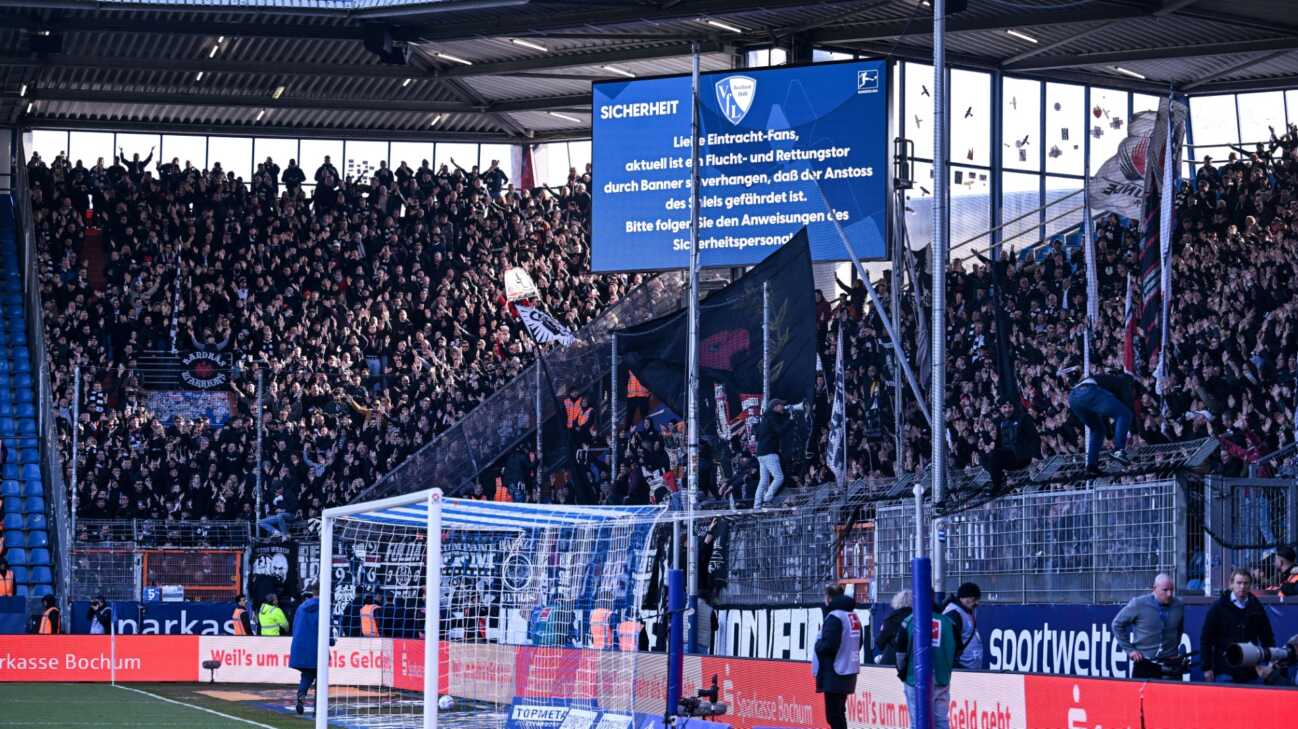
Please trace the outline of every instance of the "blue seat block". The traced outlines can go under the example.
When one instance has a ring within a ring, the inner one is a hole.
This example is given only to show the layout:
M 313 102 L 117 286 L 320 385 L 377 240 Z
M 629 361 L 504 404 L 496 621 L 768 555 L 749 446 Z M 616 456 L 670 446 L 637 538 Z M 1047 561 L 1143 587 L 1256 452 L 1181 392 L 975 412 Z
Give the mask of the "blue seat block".
M 29 515 L 27 526 L 29 529 L 38 528 L 31 525 L 30 520 L 30 516 L 35 515 L 40 515 L 43 519 L 46 512 L 46 506 L 45 499 L 40 496 L 32 496 L 24 499 L 24 514 Z
M 45 596 L 53 594 L 53 589 L 50 583 L 43 583 L 32 586 L 31 591 L 31 597 L 42 598 Z
M 21 513 L 6 513 L 3 522 L 4 529 L 7 531 L 14 530 L 22 530 L 24 527 L 24 521 Z
M 40 547 L 46 549 L 49 545 L 48 531 L 44 530 L 34 530 L 26 533 L 26 547 L 35 548 Z
M 0 482 L 0 496 L 23 496 L 23 486 L 19 481 L 11 479 Z
M 20 496 L 11 496 L 4 499 L 3 509 L 3 513 L 23 513 L 23 511 L 25 500 Z
M 28 481 L 40 480 L 42 476 L 41 469 L 38 464 L 29 464 L 22 466 L 21 474 L 24 479 Z
M 24 448 L 19 451 L 19 462 L 22 464 L 39 463 L 39 450 Z
M 47 528 L 46 516 L 42 513 L 29 513 L 24 517 L 25 527 L 28 530 L 43 530 Z
M 47 567 L 51 564 L 51 556 L 48 549 L 45 548 L 29 549 L 28 563 L 32 568 Z M 34 574 L 31 581 L 39 582 L 49 580 L 42 580 Z
M 18 565 L 27 566 L 29 558 L 27 551 L 22 548 L 17 548 L 7 547 L 6 552 L 7 559 L 10 565 Z
M 37 426 L 34 418 L 20 418 L 18 424 L 18 435 L 24 437 L 34 437 L 37 433 Z
M 3 533 L 5 537 L 4 541 L 7 548 L 20 548 L 27 547 L 30 540 L 29 536 L 24 532 L 20 530 L 10 530 L 6 529 Z
M 44 492 L 43 485 L 38 478 L 35 480 L 25 481 L 22 491 L 23 496 L 28 497 L 44 497 Z

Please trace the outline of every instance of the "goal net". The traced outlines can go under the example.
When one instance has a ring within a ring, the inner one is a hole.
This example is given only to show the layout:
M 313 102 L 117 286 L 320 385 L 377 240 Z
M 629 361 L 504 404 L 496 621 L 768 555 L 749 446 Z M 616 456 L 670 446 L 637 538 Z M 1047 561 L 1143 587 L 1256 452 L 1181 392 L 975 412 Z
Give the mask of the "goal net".
M 650 581 L 654 531 L 664 511 L 659 507 L 570 507 L 449 499 L 434 490 L 327 510 L 321 522 L 321 622 L 315 712 L 316 727 L 442 727 L 446 729 L 630 729 L 637 713 L 662 716 L 667 662 L 645 660 L 646 640 L 657 634 L 658 606 L 644 608 Z

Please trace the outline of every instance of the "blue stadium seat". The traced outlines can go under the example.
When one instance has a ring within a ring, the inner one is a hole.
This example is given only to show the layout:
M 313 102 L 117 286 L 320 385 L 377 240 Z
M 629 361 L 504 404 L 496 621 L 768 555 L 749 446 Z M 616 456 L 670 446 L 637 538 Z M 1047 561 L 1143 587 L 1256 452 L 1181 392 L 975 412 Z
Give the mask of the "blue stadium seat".
M 35 478 L 26 481 L 23 486 L 22 493 L 24 497 L 31 497 L 44 496 L 44 492 L 43 485 L 39 478 Z
M 14 578 L 15 582 L 20 584 L 28 582 L 29 571 L 25 565 L 15 566 L 11 564 L 14 574 Z
M 31 379 L 28 373 L 32 372 L 28 358 L 18 358 L 16 357 L 11 360 L 12 364 L 12 371 L 21 374 L 14 379 L 15 386 L 24 386 L 21 375 L 27 374 L 25 386 L 30 388 L 31 384 Z
M 20 530 L 10 530 L 6 529 L 3 533 L 5 537 L 5 546 L 8 548 L 22 548 L 28 546 L 29 536 L 24 532 Z
M 46 512 L 46 506 L 44 498 L 40 496 L 29 496 L 24 501 L 24 513 L 28 515 L 28 529 L 38 528 L 31 523 L 31 516 L 40 515 L 43 519 Z
M 3 290 L 7 292 L 21 292 L 21 281 L 10 278 L 5 278 L 3 281 Z
M 34 403 L 33 394 L 31 387 L 29 387 L 19 390 L 15 394 L 14 401 L 21 404 L 25 403 L 29 404 Z
M 30 361 L 31 357 L 30 351 L 26 344 L 25 335 L 24 337 L 14 342 L 12 357 L 26 361 Z
M 47 528 L 46 518 L 44 513 L 29 512 L 25 517 L 25 525 L 27 530 L 35 530 L 39 529 L 43 530 Z
M 0 418 L 0 436 L 7 437 L 13 437 L 17 435 L 17 421 L 13 418 Z
M 6 463 L 0 470 L 0 477 L 7 480 L 11 479 L 16 480 L 21 478 L 21 472 L 17 463 Z
M 29 482 L 34 481 L 39 481 L 42 475 L 40 466 L 37 464 L 28 464 L 22 467 L 22 477 Z
M 9 496 L 4 499 L 3 510 L 4 513 L 22 513 L 25 501 L 21 496 Z
M 8 562 L 12 565 L 28 565 L 29 556 L 26 550 L 22 548 L 7 548 L 6 553 Z
M 16 414 L 15 407 L 13 403 L 9 399 L 5 398 L 6 399 L 0 399 L 0 417 L 11 417 Z M 5 387 L 8 383 L 6 382 L 0 382 L 0 387 Z
M 15 411 L 18 417 L 29 418 L 35 418 L 36 414 L 34 405 L 30 403 L 24 403 L 16 406 Z
M 0 358 L 0 372 L 4 372 L 7 373 L 11 371 L 11 367 L 7 359 L 8 358 Z
M 44 583 L 40 584 L 37 584 L 31 587 L 30 597 L 41 598 L 47 595 L 53 594 L 53 589 L 50 583 Z
M 46 549 L 49 545 L 48 531 L 44 530 L 33 530 L 26 533 L 26 538 L 27 546 L 33 548 L 41 547 Z
M 4 517 L 3 526 L 6 531 L 13 530 L 22 530 L 24 527 L 24 521 L 22 515 L 19 513 L 7 513 Z
M 29 583 L 34 583 L 39 584 L 52 582 L 51 568 L 47 564 L 37 565 L 34 560 L 29 572 Z
M 21 294 L 8 293 L 4 295 L 2 300 L 5 305 L 10 307 L 19 308 L 23 305 Z M 7 268 L 11 265 L 10 260 L 7 256 L 3 260 Z M 12 265 L 16 269 L 16 260 L 14 260 Z
M 19 462 L 23 464 L 32 463 L 39 463 L 39 451 L 32 449 L 28 449 L 24 448 L 19 451 Z
M 48 567 L 51 563 L 51 556 L 49 550 L 44 548 L 29 549 L 28 564 L 33 567 L 39 567 L 43 566 Z M 49 580 L 42 580 L 34 574 L 31 581 L 39 582 Z
M 39 448 L 39 441 L 38 437 L 23 437 L 16 440 L 17 447 L 22 448 Z
M 18 421 L 18 435 L 26 437 L 36 436 L 37 432 L 37 428 L 35 418 L 20 418 Z M 38 459 L 33 459 L 34 461 Z
M 21 496 L 23 493 L 23 485 L 16 480 L 9 479 L 0 483 L 0 494 L 6 497 L 13 496 Z

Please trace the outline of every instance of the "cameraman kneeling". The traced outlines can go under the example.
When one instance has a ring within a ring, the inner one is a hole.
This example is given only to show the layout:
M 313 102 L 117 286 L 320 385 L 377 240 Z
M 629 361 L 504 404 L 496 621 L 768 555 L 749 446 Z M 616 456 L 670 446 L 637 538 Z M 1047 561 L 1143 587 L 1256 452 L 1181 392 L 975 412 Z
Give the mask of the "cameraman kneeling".
M 1235 569 L 1231 576 L 1230 587 L 1208 611 L 1201 633 L 1200 648 L 1206 681 L 1228 682 L 1244 684 L 1258 682 L 1270 669 L 1264 666 L 1231 668 L 1226 656 L 1228 646 L 1238 643 L 1248 643 L 1268 647 L 1276 645 L 1273 630 L 1262 604 L 1250 593 L 1252 578 L 1246 569 Z

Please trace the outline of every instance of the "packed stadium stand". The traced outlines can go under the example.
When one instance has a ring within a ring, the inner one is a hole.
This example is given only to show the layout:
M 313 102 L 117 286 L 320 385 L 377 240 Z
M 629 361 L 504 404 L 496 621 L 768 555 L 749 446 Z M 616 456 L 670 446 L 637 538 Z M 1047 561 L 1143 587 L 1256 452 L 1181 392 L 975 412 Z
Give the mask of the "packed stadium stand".
M 43 483 L 38 445 L 31 356 L 27 343 L 25 310 L 18 252 L 15 233 L 15 220 L 12 197 L 0 195 L 0 303 L 3 312 L 2 347 L 0 362 L 0 458 L 1 467 L 0 495 L 3 499 L 3 530 L 0 535 L 3 545 L 3 557 L 14 570 L 15 595 L 37 597 L 53 593 L 53 581 L 45 487 Z

